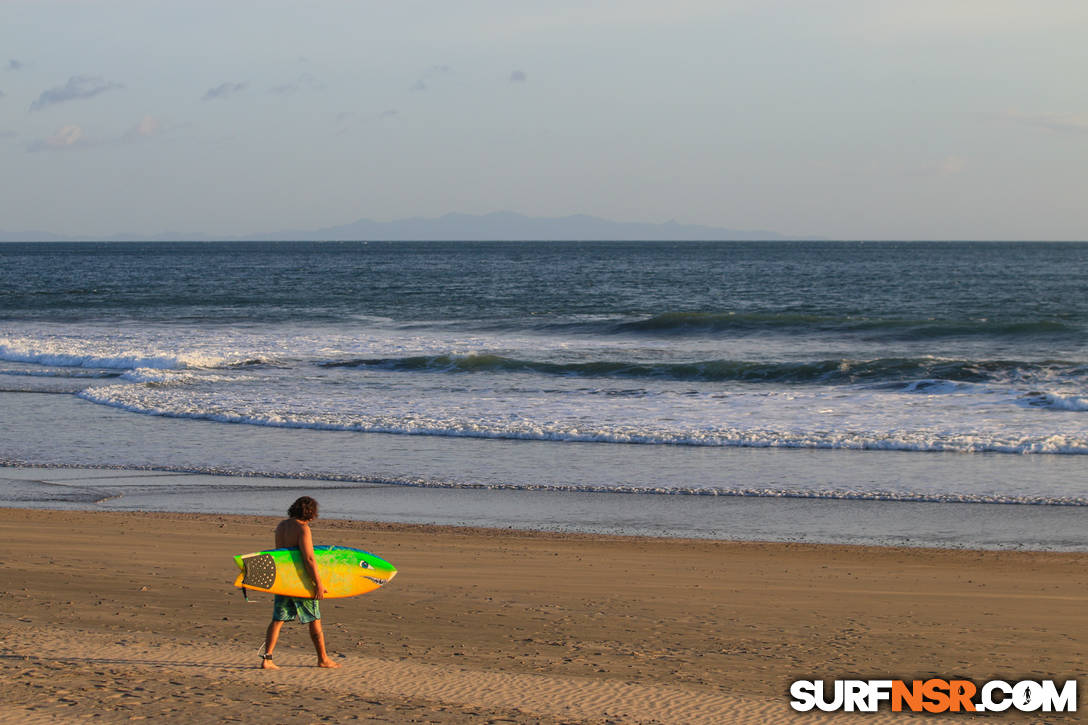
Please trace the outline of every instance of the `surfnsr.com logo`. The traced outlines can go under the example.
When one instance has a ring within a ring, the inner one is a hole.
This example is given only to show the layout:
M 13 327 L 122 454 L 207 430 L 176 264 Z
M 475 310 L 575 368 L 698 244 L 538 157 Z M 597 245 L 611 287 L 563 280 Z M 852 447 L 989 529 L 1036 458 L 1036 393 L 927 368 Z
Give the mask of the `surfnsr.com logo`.
M 822 711 L 875 712 L 886 704 L 892 712 L 908 711 L 936 713 L 959 712 L 1000 712 L 1013 709 L 1025 712 L 1075 712 L 1077 708 L 1077 680 L 1068 680 L 1059 686 L 1054 680 L 1008 682 L 1000 680 L 989 681 L 979 686 L 969 680 L 949 680 L 933 678 L 926 680 L 835 680 L 832 687 L 826 690 L 823 680 L 799 680 L 792 683 L 790 690 L 792 710 L 803 712 L 818 709 Z

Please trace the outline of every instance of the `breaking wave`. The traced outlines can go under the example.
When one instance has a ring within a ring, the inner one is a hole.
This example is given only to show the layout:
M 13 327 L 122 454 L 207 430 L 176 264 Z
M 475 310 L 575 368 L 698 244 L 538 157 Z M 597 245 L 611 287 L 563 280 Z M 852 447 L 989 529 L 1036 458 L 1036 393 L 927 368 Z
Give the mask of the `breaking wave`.
M 130 387 L 116 385 L 85 389 L 77 395 L 87 401 L 148 415 L 270 427 L 422 436 L 595 443 L 760 448 L 870 450 L 935 452 L 1088 455 L 1088 438 L 1062 434 L 1018 435 L 1014 433 L 960 433 L 935 430 L 887 431 L 752 429 L 708 425 L 697 428 L 646 422 L 635 425 L 620 422 L 535 419 L 520 415 L 509 417 L 431 417 L 423 415 L 343 413 L 295 411 L 287 408 L 239 410 L 238 401 L 203 398 L 164 399 L 132 393 Z
M 789 384 L 838 384 L 904 382 L 919 390 L 936 382 L 975 383 L 995 381 L 1005 383 L 1042 377 L 1063 376 L 1074 377 L 1088 374 L 1085 366 L 1059 361 L 1048 362 L 955 360 L 932 358 L 883 358 L 871 360 L 836 359 L 790 362 L 756 362 L 732 360 L 710 360 L 697 362 L 651 363 L 632 361 L 597 361 L 565 363 L 519 359 L 490 354 L 448 355 L 450 354 L 386 358 L 367 358 L 318 362 L 321 367 L 375 368 L 401 372 L 490 373 L 533 373 L 546 375 L 621 378 L 646 378 L 685 381 L 774 383 Z
M 265 364 L 267 360 L 192 351 L 184 352 L 142 349 L 132 350 L 101 350 L 77 340 L 20 339 L 0 338 L 0 361 L 26 363 L 65 368 L 88 368 L 122 370 L 141 368 L 169 370 L 221 368 L 241 367 Z
M 836 316 L 795 313 L 675 312 L 668 312 L 638 320 L 606 325 L 591 325 L 599 332 L 669 335 L 698 335 L 718 333 L 751 334 L 772 332 L 803 333 L 826 333 L 830 332 L 863 334 L 889 339 L 913 340 L 952 337 L 1027 337 L 1083 334 L 1081 327 L 1054 320 L 1030 320 L 996 321 L 987 319 L 961 320 L 868 318 L 857 316 Z

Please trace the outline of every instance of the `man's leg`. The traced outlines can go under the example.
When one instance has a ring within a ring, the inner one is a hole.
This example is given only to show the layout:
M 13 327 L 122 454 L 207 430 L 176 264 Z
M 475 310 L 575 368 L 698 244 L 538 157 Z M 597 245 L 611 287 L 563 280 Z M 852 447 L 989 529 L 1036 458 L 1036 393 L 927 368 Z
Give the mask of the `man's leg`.
M 319 667 L 328 668 L 337 668 L 341 666 L 329 658 L 325 646 L 321 622 L 319 619 L 309 623 L 310 635 L 314 645 L 317 654 Z
M 266 632 L 265 653 L 266 657 L 270 657 L 277 643 L 280 631 L 284 623 L 283 621 L 273 620 L 268 627 Z M 262 659 L 261 669 L 280 669 L 269 659 Z

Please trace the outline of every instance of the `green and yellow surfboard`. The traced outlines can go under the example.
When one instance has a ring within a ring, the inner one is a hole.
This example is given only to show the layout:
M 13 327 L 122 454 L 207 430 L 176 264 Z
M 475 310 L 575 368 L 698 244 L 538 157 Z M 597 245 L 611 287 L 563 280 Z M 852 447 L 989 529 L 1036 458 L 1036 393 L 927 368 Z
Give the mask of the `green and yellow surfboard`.
M 377 556 L 355 548 L 334 546 L 314 546 L 317 568 L 327 592 L 325 598 L 342 598 L 368 593 L 388 583 L 398 572 L 394 566 Z M 303 598 L 314 597 L 313 585 L 303 563 L 300 550 L 296 548 L 281 548 L 235 556 L 234 559 L 240 571 L 233 585 L 243 589 Z

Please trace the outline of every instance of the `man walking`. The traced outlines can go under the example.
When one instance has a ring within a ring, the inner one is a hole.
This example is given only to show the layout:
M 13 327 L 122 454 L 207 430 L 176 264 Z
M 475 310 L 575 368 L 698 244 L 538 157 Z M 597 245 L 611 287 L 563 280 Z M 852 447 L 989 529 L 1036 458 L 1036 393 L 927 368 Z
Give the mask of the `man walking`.
M 297 499 L 287 511 L 288 518 L 280 522 L 275 530 L 275 548 L 299 548 L 304 567 L 314 583 L 314 596 L 310 599 L 275 595 L 272 621 L 267 628 L 265 646 L 261 669 L 280 669 L 273 662 L 273 653 L 284 622 L 296 620 L 309 625 L 309 630 L 318 658 L 318 666 L 324 668 L 339 668 L 339 664 L 330 659 L 326 651 L 321 621 L 319 602 L 327 592 L 321 580 L 314 554 L 310 524 L 318 516 L 318 504 L 312 497 L 304 496 Z

